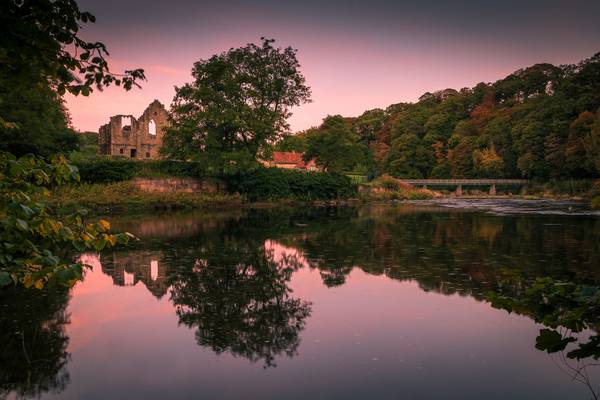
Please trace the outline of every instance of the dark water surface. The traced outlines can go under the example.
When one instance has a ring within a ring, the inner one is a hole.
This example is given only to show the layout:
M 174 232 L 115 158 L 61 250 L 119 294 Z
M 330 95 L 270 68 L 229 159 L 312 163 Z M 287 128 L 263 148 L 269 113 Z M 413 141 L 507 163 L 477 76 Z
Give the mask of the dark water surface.
M 72 291 L 11 291 L 0 296 L 0 398 L 87 399 L 248 399 L 257 398 L 366 399 L 590 399 L 600 383 L 600 367 L 593 367 L 593 357 L 584 370 L 592 387 L 572 379 L 574 369 L 587 364 L 535 349 L 536 339 L 542 327 L 527 310 L 512 314 L 492 307 L 485 297 L 501 287 L 503 270 L 515 270 L 527 280 L 546 275 L 561 281 L 597 285 L 600 281 L 600 218 L 577 203 L 487 201 L 384 205 L 356 208 L 302 208 L 237 211 L 210 214 L 160 215 L 112 219 L 114 228 L 128 230 L 142 239 L 127 249 L 82 258 L 93 267 Z

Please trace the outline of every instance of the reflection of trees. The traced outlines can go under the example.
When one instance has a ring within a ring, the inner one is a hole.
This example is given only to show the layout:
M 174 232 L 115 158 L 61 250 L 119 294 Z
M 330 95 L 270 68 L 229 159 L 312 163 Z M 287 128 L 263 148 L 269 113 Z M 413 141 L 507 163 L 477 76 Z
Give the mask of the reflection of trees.
M 0 341 L 2 348 L 0 352 L 0 398 L 5 398 L 12 392 L 18 397 L 37 397 L 46 392 L 61 392 L 69 382 L 69 375 L 66 367 L 69 357 L 67 352 L 68 338 L 65 333 L 65 326 L 68 322 L 66 307 L 68 300 L 68 288 L 38 290 L 17 288 L 0 290 Z
M 484 292 L 492 289 L 501 269 L 518 263 L 524 275 L 532 277 L 546 275 L 562 279 L 591 279 L 600 281 L 600 276 L 594 266 L 599 262 L 600 242 L 594 239 L 600 231 L 600 220 L 555 218 L 546 215 L 542 224 L 538 216 L 522 215 L 501 218 L 479 213 L 467 213 L 448 210 L 438 212 L 421 212 L 417 209 L 384 206 L 361 209 L 356 213 L 323 220 L 330 222 L 307 226 L 311 233 L 301 234 L 283 234 L 278 240 L 286 245 L 300 249 L 305 255 L 311 266 L 318 268 L 327 286 L 342 284 L 355 266 L 371 274 L 383 274 L 393 279 L 417 281 L 423 290 L 451 294 L 456 293 L 482 299 Z
M 267 250 L 261 242 L 227 238 L 220 241 L 207 243 L 201 250 L 193 267 L 175 271 L 171 278 L 171 300 L 175 305 L 181 323 L 196 328 L 196 339 L 199 345 L 208 347 L 218 353 L 228 352 L 236 356 L 242 356 L 254 362 L 262 359 L 266 367 L 275 365 L 275 357 L 284 354 L 290 357 L 294 356 L 300 341 L 299 336 L 311 311 L 310 303 L 291 297 L 289 283 L 292 273 L 299 265 L 287 256 L 276 262 L 272 251 Z
M 536 339 L 536 348 L 555 356 L 558 361 L 559 368 L 573 379 L 587 387 L 594 399 L 600 399 L 600 387 L 595 387 L 589 373 L 589 367 L 599 366 L 600 352 L 600 286 L 568 281 L 556 281 L 549 277 L 530 280 L 523 279 L 519 271 L 511 271 L 494 292 L 489 292 L 486 297 L 494 307 L 529 316 L 539 323 L 544 325 Z

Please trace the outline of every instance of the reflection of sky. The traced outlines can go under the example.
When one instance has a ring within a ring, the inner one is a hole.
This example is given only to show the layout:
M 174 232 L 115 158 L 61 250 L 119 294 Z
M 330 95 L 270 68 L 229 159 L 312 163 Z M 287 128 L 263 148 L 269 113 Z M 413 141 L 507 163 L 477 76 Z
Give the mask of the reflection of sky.
M 260 362 L 253 364 L 242 358 L 234 358 L 227 354 L 217 356 L 210 350 L 196 346 L 193 330 L 181 326 L 167 295 L 158 301 L 141 283 L 124 287 L 114 286 L 110 277 L 103 274 L 96 262 L 95 268 L 87 273 L 85 281 L 75 287 L 69 307 L 72 322 L 68 326 L 71 382 L 66 391 L 56 397 L 63 399 L 156 398 L 422 398 L 498 399 L 513 398 L 516 392 L 524 398 L 587 398 L 583 388 L 570 382 L 544 354 L 533 347 L 538 328 L 527 318 L 508 315 L 470 297 L 450 296 L 423 292 L 415 282 L 400 282 L 354 270 L 342 286 L 330 289 L 324 286 L 317 270 L 301 269 L 292 278 L 293 297 L 313 302 L 312 313 L 301 336 L 299 355 L 291 359 L 283 357 L 277 359 L 278 368 L 264 370 Z M 271 240 L 269 246 L 277 253 L 292 250 Z
M 299 50 L 298 56 L 308 83 L 312 87 L 314 103 L 299 107 L 290 121 L 294 131 L 316 125 L 327 114 L 356 115 L 369 108 L 382 107 L 401 101 L 413 101 L 425 92 L 451 87 L 458 88 L 496 80 L 519 68 L 541 62 L 560 64 L 576 62 L 599 51 L 600 35 L 600 2 L 587 0 L 509 1 L 500 2 L 464 0 L 458 2 L 373 0 L 368 2 L 334 0 L 325 2 L 312 0 L 299 2 L 268 0 L 247 1 L 231 0 L 211 1 L 175 0 L 167 2 L 152 1 L 80 0 L 81 8 L 97 15 L 97 24 L 84 28 L 83 33 L 88 39 L 105 41 L 111 53 L 111 64 L 115 71 L 136 67 L 144 67 L 148 77 L 143 89 L 129 92 L 113 89 L 84 98 L 66 98 L 76 128 L 95 131 L 112 115 L 121 113 L 139 115 L 155 97 L 168 106 L 174 94 L 173 86 L 189 82 L 192 63 L 216 53 L 257 40 L 262 36 L 275 37 L 281 46 L 291 45 Z

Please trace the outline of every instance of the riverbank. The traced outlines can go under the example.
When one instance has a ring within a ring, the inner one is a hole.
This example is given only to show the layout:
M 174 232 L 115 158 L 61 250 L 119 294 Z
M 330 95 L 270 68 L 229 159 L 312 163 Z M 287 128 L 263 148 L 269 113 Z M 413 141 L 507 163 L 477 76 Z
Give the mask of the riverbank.
M 303 200 L 288 198 L 269 200 L 248 200 L 245 196 L 219 191 L 201 193 L 195 192 L 153 191 L 143 190 L 133 181 L 96 184 L 84 184 L 76 186 L 67 186 L 58 188 L 51 192 L 48 203 L 58 214 L 69 214 L 81 209 L 86 209 L 90 215 L 142 214 L 155 212 L 195 210 L 227 210 L 245 208 L 268 208 L 286 206 L 311 205 L 340 205 L 355 204 L 361 201 L 357 198 L 318 200 Z
M 567 200 L 585 201 L 589 203 L 592 198 L 588 195 L 573 195 L 546 190 L 524 190 L 520 193 L 500 193 L 493 195 L 477 190 L 464 190 L 462 196 L 457 196 L 451 191 L 438 191 L 416 188 L 392 177 L 383 176 L 366 185 L 360 185 L 359 191 L 355 195 L 341 198 L 328 198 L 309 200 L 302 198 L 281 197 L 277 198 L 254 198 L 221 190 L 193 191 L 189 192 L 178 190 L 150 189 L 148 184 L 141 185 L 136 180 L 108 183 L 99 183 L 60 187 L 52 191 L 48 204 L 59 214 L 67 214 L 83 208 L 93 215 L 134 214 L 181 210 L 224 210 L 234 208 L 265 208 L 292 205 L 340 205 L 375 202 L 428 200 L 433 199 L 480 199 Z
M 76 186 L 67 186 L 58 188 L 50 193 L 49 204 L 56 212 L 63 214 L 71 213 L 82 208 L 93 214 L 99 214 L 144 213 L 146 212 L 178 210 L 207 209 L 222 209 L 240 206 L 244 200 L 238 195 L 219 192 L 207 193 L 165 192 L 153 192 L 142 190 L 131 181 L 120 182 L 101 184 L 84 184 Z

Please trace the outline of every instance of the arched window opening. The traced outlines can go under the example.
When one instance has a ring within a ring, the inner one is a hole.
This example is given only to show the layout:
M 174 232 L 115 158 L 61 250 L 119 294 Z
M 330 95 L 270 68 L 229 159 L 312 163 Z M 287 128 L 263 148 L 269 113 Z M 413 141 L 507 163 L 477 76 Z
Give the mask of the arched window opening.
M 156 124 L 153 119 L 151 119 L 148 125 L 148 130 L 150 135 L 156 135 Z

